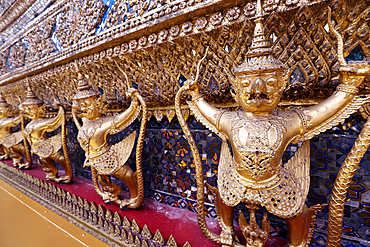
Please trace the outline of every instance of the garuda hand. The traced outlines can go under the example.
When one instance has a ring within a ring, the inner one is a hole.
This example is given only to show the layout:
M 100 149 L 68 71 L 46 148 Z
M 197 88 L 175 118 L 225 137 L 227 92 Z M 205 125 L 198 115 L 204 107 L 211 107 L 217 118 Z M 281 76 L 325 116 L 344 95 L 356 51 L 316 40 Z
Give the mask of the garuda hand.
M 340 74 L 341 72 L 342 80 L 341 84 L 349 86 L 356 87 L 356 88 L 360 86 L 366 77 L 370 76 L 370 62 L 360 61 L 358 62 L 349 62 L 348 64 L 340 66 L 339 70 Z
M 194 80 L 190 79 L 185 81 L 184 86 L 185 90 L 187 90 L 191 96 L 193 96 L 197 94 L 199 94 L 199 88 L 198 83 Z

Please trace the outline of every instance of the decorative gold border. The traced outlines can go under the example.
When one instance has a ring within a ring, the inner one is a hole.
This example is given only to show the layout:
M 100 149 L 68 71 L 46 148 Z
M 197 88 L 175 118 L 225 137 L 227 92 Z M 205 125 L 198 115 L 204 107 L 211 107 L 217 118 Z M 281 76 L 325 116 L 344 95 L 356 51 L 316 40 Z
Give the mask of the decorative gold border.
M 8 48 L 18 40 L 28 33 L 34 28 L 43 23 L 48 19 L 56 14 L 58 14 L 63 8 L 69 0 L 59 0 L 38 16 L 27 24 L 25 27 L 8 39 L 2 44 L 0 46 L 0 52 L 1 52 Z
M 153 237 L 149 229 L 146 224 L 141 230 L 135 219 L 131 221 L 125 216 L 124 218 L 117 212 L 113 212 L 101 205 L 97 206 L 94 202 L 89 203 L 87 200 L 70 193 L 52 184 L 39 179 L 5 164 L 0 161 L 0 178 L 13 187 L 67 220 L 111 246 L 139 247 L 158 246 L 177 247 L 178 245 L 172 234 L 166 242 L 158 228 Z M 182 247 L 191 247 L 188 241 Z
M 0 32 L 4 31 L 7 28 L 12 24 L 29 8 L 37 1 L 35 0 L 30 0 L 26 1 L 22 0 L 17 0 L 10 6 L 0 18 Z
M 179 7 L 184 1 L 175 1 L 161 8 L 151 11 L 141 17 L 131 19 L 123 23 L 108 29 L 94 36 L 85 39 L 80 42 L 60 51 L 0 76 L 0 85 L 2 86 L 30 75 L 35 74 L 82 57 L 82 65 L 90 54 L 98 58 L 114 55 L 129 53 L 161 43 L 170 41 L 179 37 L 212 30 L 222 25 L 226 25 L 252 18 L 244 8 L 245 2 L 240 0 L 215 0 L 198 3 L 189 0 L 185 3 L 189 6 L 186 8 Z M 310 6 L 325 1 L 323 0 L 312 0 L 306 5 Z M 54 7 L 42 15 L 47 17 L 58 8 Z M 288 11 L 300 7 L 302 3 L 297 5 L 281 11 Z M 33 28 L 41 23 L 35 21 L 29 29 Z M 221 21 L 217 20 L 219 14 Z M 0 51 L 6 47 L 1 46 Z

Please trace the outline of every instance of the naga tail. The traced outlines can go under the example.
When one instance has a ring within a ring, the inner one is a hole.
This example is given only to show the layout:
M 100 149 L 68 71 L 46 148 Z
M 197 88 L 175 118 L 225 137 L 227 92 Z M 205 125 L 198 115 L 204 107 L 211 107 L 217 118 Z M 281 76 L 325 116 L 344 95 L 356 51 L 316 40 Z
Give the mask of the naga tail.
M 135 93 L 135 97 L 137 97 L 140 102 L 142 106 L 142 116 L 139 135 L 137 144 L 136 155 L 136 172 L 138 188 L 138 196 L 136 201 L 128 206 L 130 208 L 139 208 L 142 203 L 144 199 L 144 184 L 143 180 L 142 163 L 142 153 L 144 140 L 147 121 L 147 106 L 145 101 L 142 96 L 138 93 Z
M 177 117 L 187 139 L 189 143 L 190 148 L 192 152 L 196 169 L 197 193 L 197 212 L 198 224 L 203 234 L 209 239 L 219 244 L 221 243 L 220 236 L 212 232 L 208 227 L 206 223 L 205 217 L 204 204 L 205 199 L 204 190 L 203 174 L 203 170 L 198 148 L 197 148 L 193 137 L 185 120 L 181 111 L 181 105 L 180 101 L 182 93 L 185 89 L 184 85 L 177 93 L 175 99 L 175 109 Z
M 67 142 L 67 137 L 66 120 L 66 116 L 65 109 L 61 106 L 59 106 L 63 109 L 62 112 L 62 124 L 61 128 L 62 138 L 62 145 L 65 163 L 66 165 L 66 169 L 65 174 L 68 178 L 69 179 L 62 182 L 64 183 L 69 183 L 72 181 L 73 177 L 73 171 L 69 155 L 68 151 Z
M 98 179 L 98 177 L 97 172 L 95 168 L 91 166 L 91 170 L 93 185 L 95 190 L 100 197 L 103 197 L 104 194 L 103 193 L 99 186 Z
M 331 9 L 332 8 L 328 7 L 328 23 L 330 31 L 333 33 L 337 40 L 338 52 L 338 61 L 341 66 L 343 66 L 347 65 L 347 62 L 345 61 L 344 54 L 344 44 L 343 39 L 339 32 L 338 31 L 334 29 L 332 22 L 331 13 L 332 15 Z
M 24 117 L 22 113 L 21 116 L 21 127 L 23 135 L 24 153 L 24 155 L 26 159 L 27 165 L 23 167 L 23 169 L 27 169 L 31 168 L 32 164 L 32 157 L 30 149 L 30 147 L 25 136 L 24 137 L 24 132 L 25 128 Z
M 347 190 L 351 183 L 356 170 L 360 163 L 360 162 L 370 145 L 370 119 L 368 118 L 354 145 L 342 165 L 339 172 L 335 182 L 332 194 L 329 205 L 328 233 L 327 246 L 334 247 L 340 246 L 341 241 L 342 223 L 343 222 L 344 206 L 346 200 Z

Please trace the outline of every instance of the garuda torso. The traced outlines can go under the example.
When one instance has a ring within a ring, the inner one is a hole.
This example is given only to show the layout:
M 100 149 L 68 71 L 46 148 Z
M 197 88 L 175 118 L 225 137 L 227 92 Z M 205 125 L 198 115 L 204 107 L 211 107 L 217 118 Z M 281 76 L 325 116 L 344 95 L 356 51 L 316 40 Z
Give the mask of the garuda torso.
M 225 117 L 233 118 L 231 128 L 233 146 L 235 151 L 234 155 L 237 155 L 240 161 L 236 162 L 236 169 L 243 175 L 256 183 L 260 181 L 266 180 L 276 175 L 281 167 L 281 154 L 283 136 L 286 131 L 286 120 L 276 114 L 272 116 L 266 116 L 258 118 L 248 118 L 244 116 L 242 111 L 235 113 L 227 113 Z
M 304 205 L 304 199 L 309 187 L 309 143 L 305 143 L 303 146 L 288 163 L 282 165 L 282 157 L 289 140 L 286 140 L 287 126 L 287 122 L 295 116 L 296 112 L 275 112 L 267 116 L 256 118 L 247 117 L 243 111 L 236 112 L 226 112 L 223 116 L 223 120 L 230 123 L 227 138 L 231 145 L 234 155 L 232 156 L 229 148 L 226 142 L 223 142 L 219 167 L 218 185 L 221 197 L 226 204 L 230 206 L 236 206 L 239 202 L 243 202 L 265 206 L 267 210 L 276 215 L 282 217 L 290 217 L 298 213 Z
M 14 126 L 14 122 L 16 118 L 1 118 L 0 121 L 0 144 L 5 146 L 6 147 L 11 147 L 19 143 L 23 140 L 23 135 L 22 131 L 17 131 L 19 132 L 13 133 L 11 132 L 10 128 Z
M 29 124 L 28 123 L 24 130 L 24 134 L 27 138 L 27 139 L 31 146 L 31 152 L 37 155 L 42 158 L 47 158 L 61 149 L 62 145 L 62 138 L 61 133 L 60 133 L 49 138 L 46 137 L 45 133 L 43 133 L 38 137 L 34 136 L 36 135 L 31 135 L 36 131 L 44 131 L 42 130 L 38 130 L 42 124 L 43 123 L 45 123 L 45 119 L 40 119 L 36 120 L 32 120 Z M 61 125 L 61 121 L 56 127 L 57 128 Z
M 111 128 L 104 130 L 103 125 L 108 125 L 106 123 L 113 123 L 107 126 L 114 126 L 114 117 L 110 116 L 105 117 L 100 117 L 96 120 L 91 121 L 87 118 L 83 118 L 83 125 L 80 129 L 77 137 L 80 144 L 85 153 L 86 158 L 84 166 L 91 166 L 95 168 L 100 175 L 109 175 L 115 172 L 117 169 L 125 164 L 131 153 L 135 142 L 136 132 L 134 132 L 122 141 L 113 145 L 109 145 L 105 139 L 100 146 L 96 147 L 90 144 L 98 137 L 97 132 L 103 131 L 112 134 L 122 131 L 127 125 L 119 129 Z

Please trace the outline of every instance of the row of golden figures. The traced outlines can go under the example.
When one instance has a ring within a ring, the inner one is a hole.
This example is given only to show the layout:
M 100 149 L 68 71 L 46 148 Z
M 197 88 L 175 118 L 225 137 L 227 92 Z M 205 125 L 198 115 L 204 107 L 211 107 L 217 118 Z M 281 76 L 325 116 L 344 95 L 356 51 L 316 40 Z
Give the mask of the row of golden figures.
M 320 103 L 311 107 L 287 111 L 276 111 L 277 107 L 288 80 L 283 75 L 287 69 L 283 63 L 273 57 L 269 41 L 265 38 L 261 1 L 257 1 L 254 37 L 244 63 L 235 69 L 236 81 L 231 82 L 235 92 L 233 96 L 241 109 L 235 112 L 219 109 L 206 102 L 202 95 L 198 86 L 200 66 L 208 51 L 199 63 L 196 78 L 186 81 L 183 87 L 177 92 L 175 103 L 176 113 L 190 146 L 196 166 L 198 224 L 206 237 L 223 246 L 242 246 L 237 238 L 233 224 L 234 207 L 241 202 L 249 209 L 251 218 L 249 224 L 241 213 L 238 221 L 249 246 L 263 246 L 269 235 L 270 227 L 265 214 L 260 227 L 255 221 L 254 211 L 264 206 L 268 212 L 286 220 L 288 228 L 288 246 L 307 246 L 312 236 L 316 213 L 327 205 L 318 205 L 308 208 L 305 203 L 310 185 L 309 169 L 310 161 L 309 139 L 318 134 L 338 124 L 370 99 L 365 96 L 358 96 L 358 88 L 370 73 L 370 64 L 366 62 L 347 63 L 344 58 L 342 38 L 329 21 L 330 30 L 338 39 L 338 60 L 341 82 L 334 94 Z M 72 112 L 73 119 L 78 129 L 78 140 L 85 153 L 86 159 L 83 165 L 91 168 L 94 187 L 105 203 L 114 203 L 122 207 L 136 208 L 141 205 L 144 195 L 141 159 L 147 116 L 147 107 L 139 92 L 128 85 L 127 96 L 131 97 L 131 104 L 127 110 L 114 116 L 104 116 L 104 97 L 97 91 L 93 89 L 76 65 L 78 76 L 78 84 L 77 91 L 73 99 Z M 4 153 L 3 158 L 12 158 L 14 166 L 25 169 L 30 168 L 32 162 L 31 153 L 39 156 L 38 163 L 46 174 L 46 180 L 62 183 L 71 183 L 73 174 L 66 141 L 66 112 L 55 96 L 55 105 L 59 110 L 55 118 L 45 118 L 44 102 L 37 97 L 28 86 L 26 98 L 19 107 L 21 114 L 17 117 L 11 117 L 10 106 L 0 96 L 0 143 Z M 196 119 L 217 135 L 223 140 L 218 171 L 218 188 L 208 187 L 216 196 L 216 209 L 222 231 L 219 235 L 209 230 L 205 221 L 204 202 L 205 198 L 202 165 L 197 147 L 189 129 L 182 115 L 180 101 L 182 94 L 186 89 L 193 98 L 188 103 Z M 108 135 L 120 132 L 132 123 L 138 116 L 142 112 L 141 123 L 136 150 L 136 173 L 126 163 L 134 147 L 137 132 L 132 133 L 122 141 L 112 146 L 107 141 Z M 370 126 L 366 125 L 361 134 L 360 148 L 351 152 L 353 160 L 359 161 L 370 144 L 370 140 L 366 135 Z M 301 143 L 300 148 L 286 164 L 282 165 L 282 154 L 290 143 Z M 118 196 L 121 192 L 120 187 L 111 181 L 111 175 L 123 181 L 130 190 L 131 198 L 122 200 Z M 336 246 L 341 233 L 341 225 L 331 227 L 329 231 L 328 246 Z M 337 220 L 344 216 L 339 203 L 332 212 Z M 61 133 L 47 139 L 46 132 L 53 131 L 60 127 Z M 21 121 L 22 131 L 13 134 L 10 129 L 15 126 Z M 65 176 L 59 176 L 55 162 L 60 164 L 65 172 Z M 354 173 L 344 173 L 343 177 L 350 181 Z M 25 126 L 25 117 L 32 120 Z
M 73 119 L 78 129 L 78 140 L 85 153 L 84 167 L 89 166 L 92 172 L 92 178 L 96 192 L 102 197 L 105 203 L 112 202 L 122 207 L 136 208 L 140 206 L 144 198 L 143 179 L 141 165 L 141 153 L 146 124 L 147 111 L 145 102 L 136 89 L 129 88 L 127 94 L 132 100 L 130 107 L 125 111 L 114 116 L 103 116 L 104 112 L 103 103 L 104 99 L 99 92 L 92 88 L 76 66 L 78 73 L 78 83 L 77 92 L 73 99 L 72 113 Z M 24 170 L 32 166 L 32 155 L 37 155 L 37 162 L 46 175 L 46 180 L 61 183 L 70 183 L 73 178 L 73 171 L 69 156 L 66 137 L 66 111 L 53 92 L 54 98 L 53 106 L 59 110 L 54 118 L 45 118 L 45 110 L 46 104 L 34 94 L 27 79 L 27 87 L 26 98 L 19 107 L 20 116 L 12 117 L 11 107 L 0 93 L 0 143 L 3 154 L 1 159 L 12 158 L 14 166 Z M 109 145 L 107 141 L 108 135 L 120 132 L 133 122 L 138 116 L 142 108 L 143 113 L 141 126 L 137 144 L 136 161 L 137 168 L 135 173 L 126 162 L 131 154 L 135 143 L 136 131 L 122 141 L 114 145 Z M 122 200 L 117 197 L 121 191 L 119 186 L 111 182 L 110 174 L 124 182 L 130 190 L 131 198 Z M 12 134 L 11 128 L 16 126 L 21 122 L 21 131 Z M 58 170 L 55 163 L 60 164 L 64 171 L 64 176 L 58 176 Z M 47 132 L 52 132 L 61 127 L 61 132 L 48 138 Z M 25 126 L 25 118 L 31 119 Z

